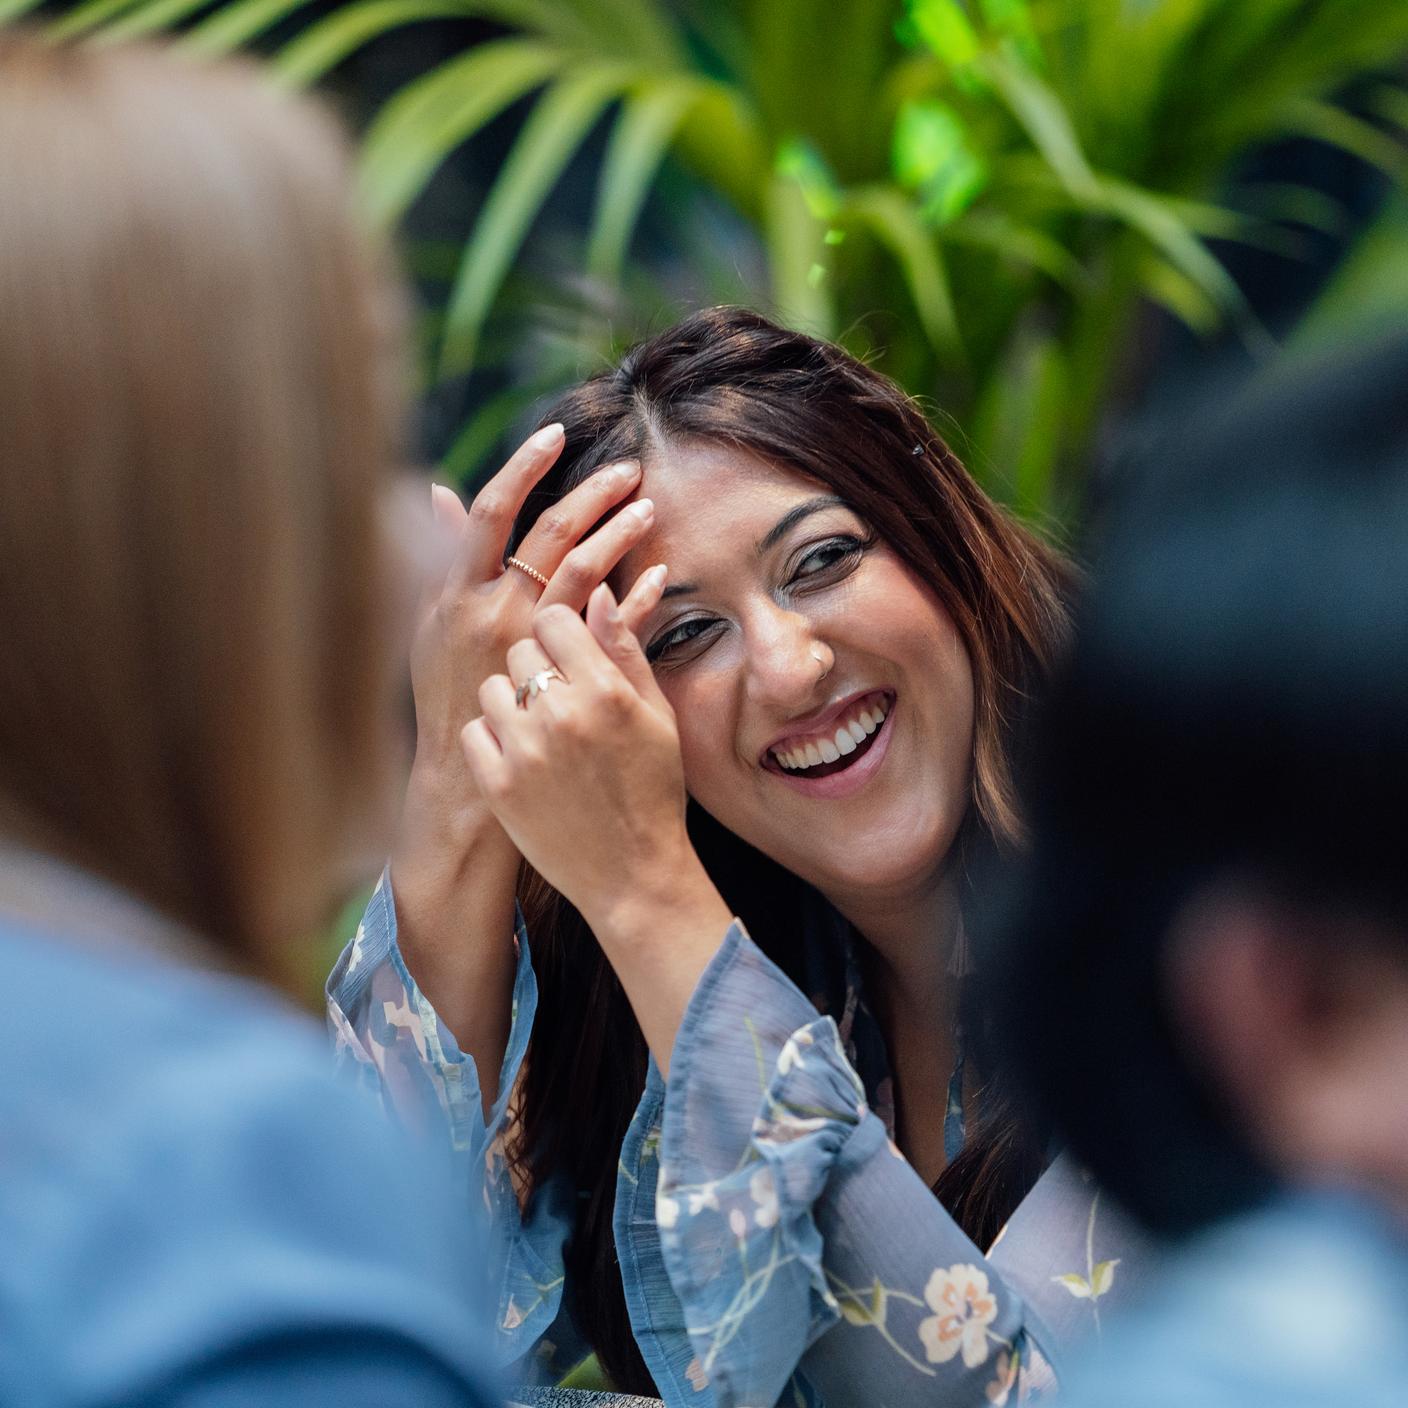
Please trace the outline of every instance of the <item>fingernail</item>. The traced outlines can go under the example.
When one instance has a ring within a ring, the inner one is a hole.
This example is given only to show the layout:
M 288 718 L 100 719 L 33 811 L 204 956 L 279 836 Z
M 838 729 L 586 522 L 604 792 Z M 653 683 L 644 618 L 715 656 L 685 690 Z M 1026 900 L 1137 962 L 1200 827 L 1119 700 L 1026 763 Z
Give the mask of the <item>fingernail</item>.
M 535 432 L 531 439 L 531 445 L 536 449 L 547 449 L 557 444 L 564 437 L 564 426 L 560 423 L 553 423 Z
M 641 470 L 639 462 L 634 460 L 627 460 L 615 465 L 607 472 L 614 478 L 623 483 L 632 482 L 640 476 Z
M 615 597 L 608 584 L 603 583 L 602 588 L 604 595 L 604 610 L 606 618 L 612 622 L 620 621 L 620 614 Z
M 663 590 L 668 574 L 668 567 L 664 564 L 659 564 L 648 570 L 646 574 L 646 582 L 649 588 L 654 591 Z
M 654 509 L 653 501 L 647 498 L 638 500 L 627 506 L 626 511 L 639 519 L 644 523 L 650 522 L 653 517 Z

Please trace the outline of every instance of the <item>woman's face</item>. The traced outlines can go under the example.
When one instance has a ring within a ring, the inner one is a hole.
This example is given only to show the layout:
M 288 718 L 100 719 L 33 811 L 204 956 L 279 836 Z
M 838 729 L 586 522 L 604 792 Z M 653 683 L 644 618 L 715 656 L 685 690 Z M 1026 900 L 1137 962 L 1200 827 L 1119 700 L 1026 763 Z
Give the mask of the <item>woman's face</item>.
M 640 493 L 656 503 L 654 528 L 617 571 L 618 591 L 656 561 L 669 566 L 667 595 L 642 629 L 642 641 L 677 719 L 690 794 L 723 825 L 838 903 L 905 897 L 935 881 L 966 812 L 970 791 L 974 720 L 972 671 L 965 647 L 945 609 L 871 528 L 823 487 L 733 447 L 696 443 L 669 447 L 645 472 Z

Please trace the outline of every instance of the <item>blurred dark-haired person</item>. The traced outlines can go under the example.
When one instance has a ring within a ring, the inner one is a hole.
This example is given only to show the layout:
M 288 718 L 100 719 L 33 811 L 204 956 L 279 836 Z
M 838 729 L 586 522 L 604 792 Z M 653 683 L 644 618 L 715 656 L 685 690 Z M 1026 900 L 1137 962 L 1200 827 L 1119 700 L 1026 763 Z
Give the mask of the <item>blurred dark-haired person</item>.
M 1005 917 L 1010 949 L 1000 971 L 1026 1082 L 1103 1184 L 1176 1249 L 1157 1288 L 1115 1333 L 1068 1398 L 1073 1406 L 1229 1408 L 1403 1404 L 1408 1385 L 1408 832 L 1408 341 L 1268 379 L 1203 432 L 1185 434 L 1116 518 L 1070 666 L 1056 691 L 1032 788 L 1033 848 L 1020 899 Z
M 0 35 L 0 850 L 0 966 L 6 990 L 0 1061 L 0 1403 L 59 1408 L 87 1405 L 481 1405 L 476 1249 L 462 1205 L 448 1223 L 449 1178 L 439 1161 L 387 1140 L 379 1114 L 335 1079 L 319 1026 L 284 996 L 312 960 L 298 940 L 325 923 L 383 839 L 404 747 L 398 666 L 418 585 L 393 470 L 400 410 L 396 289 L 350 213 L 347 156 L 337 130 L 316 108 L 271 94 L 251 70 L 188 65 L 153 49 L 72 51 Z
M 900 388 L 838 348 L 736 307 L 697 312 L 573 390 L 467 512 L 445 495 L 440 510 L 461 532 L 460 556 L 416 644 L 417 756 L 400 842 L 363 925 L 329 984 L 349 1055 L 377 1073 L 390 1106 L 411 1123 L 444 1122 L 495 1217 L 499 1355 L 522 1375 L 549 1374 L 593 1347 L 616 1382 L 685 1405 L 938 1403 L 985 1407 L 1050 1381 L 1051 1362 L 1095 1324 L 1096 1298 L 1075 1294 L 1095 1248 L 1101 1305 L 1118 1300 L 1138 1274 L 1125 1229 L 1006 1102 L 967 991 L 965 924 L 972 857 L 1021 845 L 1009 767 L 1025 707 L 1065 638 L 1068 564 L 991 502 Z

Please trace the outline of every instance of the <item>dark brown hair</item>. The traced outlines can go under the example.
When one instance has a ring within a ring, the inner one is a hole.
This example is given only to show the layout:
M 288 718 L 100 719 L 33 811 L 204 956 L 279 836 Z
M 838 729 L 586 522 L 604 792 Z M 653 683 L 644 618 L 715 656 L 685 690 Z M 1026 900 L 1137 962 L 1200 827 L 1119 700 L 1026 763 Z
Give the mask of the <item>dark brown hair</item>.
M 986 497 L 911 399 L 890 382 L 836 346 L 777 326 L 751 310 L 718 308 L 698 313 L 633 350 L 615 371 L 593 378 L 566 395 L 544 418 L 563 422 L 567 443 L 560 459 L 526 504 L 514 536 L 515 545 L 541 512 L 595 471 L 630 456 L 648 463 L 674 441 L 705 441 L 736 446 L 832 489 L 868 522 L 945 606 L 968 649 L 976 688 L 973 799 L 962 845 L 983 839 L 1008 847 L 1021 837 L 1010 766 L 1014 737 L 1028 697 L 1047 672 L 1067 624 L 1065 563 Z M 612 1239 L 613 1180 L 622 1139 L 643 1086 L 647 1051 L 621 986 L 575 912 L 539 884 L 524 892 L 541 1000 L 518 1109 L 518 1137 L 512 1153 L 530 1190 L 557 1173 L 574 1181 L 579 1214 L 566 1256 L 574 1313 L 620 1387 L 654 1391 L 629 1329 Z M 802 882 L 733 836 L 691 803 L 691 833 L 713 880 L 760 945 L 785 968 L 794 970 L 801 947 Z M 1040 1163 L 999 1101 L 993 1103 L 960 1157 L 941 1176 L 934 1190 L 973 1239 L 985 1247 L 1029 1186 Z
M 0 833 L 99 872 L 223 949 L 226 960 L 293 985 L 288 940 L 311 931 L 385 839 L 398 765 L 397 581 L 390 570 L 384 501 L 401 421 L 398 292 L 352 214 L 349 149 L 335 123 L 311 102 L 275 94 L 249 64 L 197 65 L 151 46 L 67 50 L 15 33 L 0 40 L 0 600 L 6 633 L 0 668 Z

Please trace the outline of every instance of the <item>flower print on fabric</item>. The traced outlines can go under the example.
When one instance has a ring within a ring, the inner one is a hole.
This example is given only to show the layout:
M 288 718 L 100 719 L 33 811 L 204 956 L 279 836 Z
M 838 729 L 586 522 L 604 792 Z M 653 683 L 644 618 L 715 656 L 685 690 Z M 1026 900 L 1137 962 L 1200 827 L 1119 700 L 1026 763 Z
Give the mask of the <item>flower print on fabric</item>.
M 961 1351 L 965 1366 L 975 1369 L 988 1359 L 988 1328 L 997 1317 L 998 1303 L 990 1290 L 987 1274 L 971 1264 L 957 1264 L 945 1270 L 936 1268 L 925 1287 L 924 1299 L 935 1313 L 920 1322 L 918 1331 L 929 1363 L 946 1363 Z
M 893 1143 L 888 1061 L 840 924 L 809 943 L 809 953 L 830 970 L 805 990 L 821 993 L 832 1022 L 735 925 L 690 1002 L 666 1083 L 651 1062 L 645 1092 L 620 1153 L 614 1225 L 627 1302 L 640 1348 L 667 1408 L 740 1408 L 782 1404 L 814 1408 L 883 1401 L 896 1407 L 1005 1408 L 1047 1397 L 1055 1382 L 1038 1335 L 1062 1349 L 1093 1329 L 1093 1311 L 1128 1293 L 1131 1246 L 1112 1211 L 1103 1209 L 1092 1233 L 1094 1187 L 1058 1158 L 1018 1209 L 1007 1236 L 985 1256 L 965 1236 Z M 343 1064 L 373 1087 L 398 1121 L 442 1139 L 464 1173 L 466 1207 L 487 1212 L 495 1233 L 490 1275 L 497 1281 L 496 1350 L 511 1383 L 552 1383 L 588 1352 L 567 1310 L 563 1248 L 572 1228 L 577 1193 L 567 1181 L 550 1181 L 521 1209 L 504 1156 L 506 1107 L 534 1024 L 537 988 L 521 920 L 510 1037 L 494 1106 L 485 1119 L 477 1073 L 413 981 L 395 944 L 395 905 L 385 877 L 329 985 L 329 1015 Z M 1096 1293 L 1086 1297 L 1051 1273 L 1068 1268 Z

